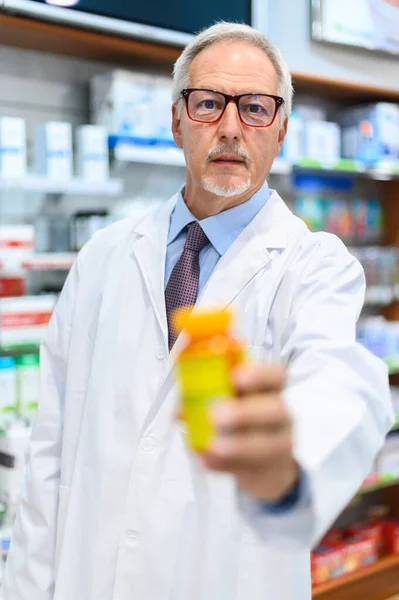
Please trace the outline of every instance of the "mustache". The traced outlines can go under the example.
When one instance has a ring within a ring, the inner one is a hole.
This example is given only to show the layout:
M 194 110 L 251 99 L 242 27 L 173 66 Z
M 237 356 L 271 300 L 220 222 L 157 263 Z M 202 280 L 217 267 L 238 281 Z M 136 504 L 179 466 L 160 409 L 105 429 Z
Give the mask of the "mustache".
M 208 162 L 216 158 L 220 155 L 225 153 L 232 154 L 238 157 L 243 160 L 247 167 L 251 162 L 251 158 L 246 152 L 239 148 L 239 146 L 235 144 L 232 145 L 222 144 L 216 147 L 208 152 L 206 157 L 206 161 Z

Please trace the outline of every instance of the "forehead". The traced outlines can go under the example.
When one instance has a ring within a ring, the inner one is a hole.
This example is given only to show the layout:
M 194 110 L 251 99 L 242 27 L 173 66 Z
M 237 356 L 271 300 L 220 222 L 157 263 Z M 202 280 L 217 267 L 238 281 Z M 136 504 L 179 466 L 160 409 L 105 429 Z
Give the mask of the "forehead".
M 277 94 L 277 74 L 270 60 L 262 50 L 246 42 L 228 41 L 230 42 L 218 42 L 209 46 L 199 53 L 192 63 L 189 73 L 189 87 L 196 87 L 214 89 L 226 93 L 236 94 L 251 92 Z

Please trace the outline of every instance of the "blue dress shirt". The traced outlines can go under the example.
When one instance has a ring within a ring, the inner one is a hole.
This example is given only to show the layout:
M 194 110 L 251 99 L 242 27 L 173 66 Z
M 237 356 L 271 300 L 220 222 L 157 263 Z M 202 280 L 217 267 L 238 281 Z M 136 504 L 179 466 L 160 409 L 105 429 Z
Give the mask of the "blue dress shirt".
M 263 186 L 247 201 L 234 207 L 204 219 L 199 222 L 209 241 L 200 253 L 199 258 L 200 269 L 198 295 L 202 292 L 220 258 L 265 205 L 271 194 L 266 181 Z M 174 266 L 182 254 L 187 236 L 187 225 L 197 220 L 186 205 L 183 196 L 183 186 L 179 193 L 175 207 L 171 215 L 167 246 L 165 269 L 165 289 Z M 303 497 L 303 477 L 288 495 L 278 503 L 262 505 L 262 509 L 276 513 L 285 512 L 296 506 L 299 499 Z
M 202 228 L 208 238 L 209 242 L 199 254 L 200 271 L 198 294 L 202 292 L 218 261 L 266 203 L 271 193 L 266 182 L 248 201 L 222 212 L 199 221 Z M 190 211 L 183 199 L 182 188 L 179 193 L 175 207 L 171 215 L 169 233 L 168 237 L 165 270 L 165 289 L 171 273 L 183 250 L 187 235 L 187 225 L 197 220 Z

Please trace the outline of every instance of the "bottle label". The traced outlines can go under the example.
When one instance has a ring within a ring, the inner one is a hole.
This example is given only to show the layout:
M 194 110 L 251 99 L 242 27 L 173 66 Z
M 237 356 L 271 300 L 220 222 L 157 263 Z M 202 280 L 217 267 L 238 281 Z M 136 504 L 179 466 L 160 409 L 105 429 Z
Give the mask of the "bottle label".
M 180 386 L 182 398 L 183 416 L 187 424 L 190 444 L 196 451 L 205 451 L 211 444 L 215 436 L 215 431 L 210 414 L 210 410 L 213 405 L 230 400 L 234 395 L 234 390 L 231 380 L 231 361 L 229 355 L 223 355 L 200 357 L 181 357 L 179 363 L 179 370 Z

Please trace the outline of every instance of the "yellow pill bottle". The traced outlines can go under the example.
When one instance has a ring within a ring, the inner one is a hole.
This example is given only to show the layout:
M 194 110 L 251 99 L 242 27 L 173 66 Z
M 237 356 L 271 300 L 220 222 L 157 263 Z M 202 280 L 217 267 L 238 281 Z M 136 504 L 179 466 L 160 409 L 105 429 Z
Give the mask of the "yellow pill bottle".
M 197 452 L 206 452 L 214 440 L 216 432 L 211 417 L 211 409 L 214 405 L 232 400 L 235 395 L 232 374 L 235 367 L 244 362 L 245 351 L 243 344 L 231 334 L 231 327 L 233 320 L 233 313 L 229 310 L 197 310 L 190 314 L 186 312 L 178 312 L 175 317 L 175 321 L 180 330 L 184 330 L 189 342 L 177 357 L 176 372 L 181 402 L 181 415 L 187 426 L 188 440 L 190 447 Z

